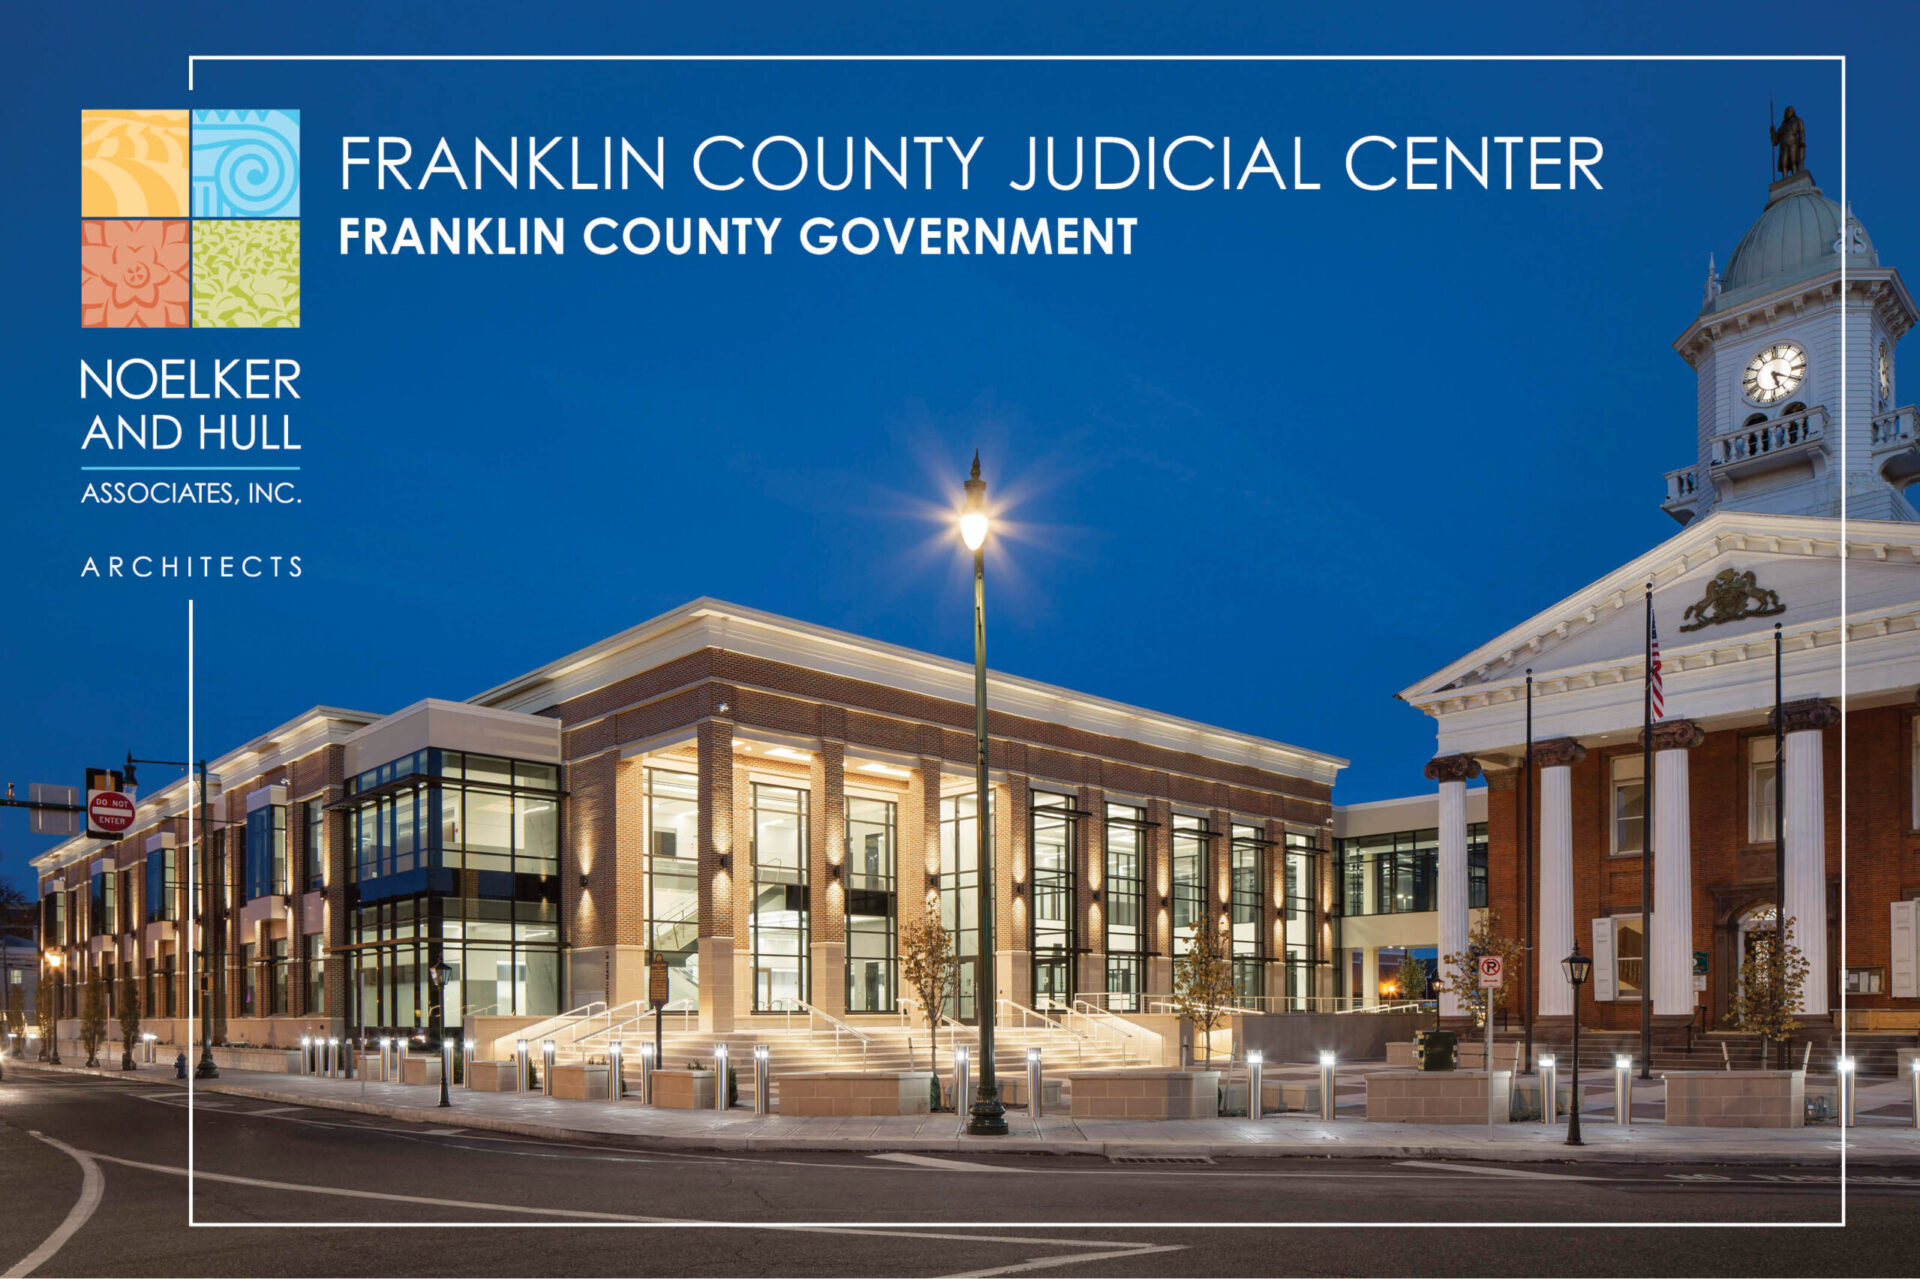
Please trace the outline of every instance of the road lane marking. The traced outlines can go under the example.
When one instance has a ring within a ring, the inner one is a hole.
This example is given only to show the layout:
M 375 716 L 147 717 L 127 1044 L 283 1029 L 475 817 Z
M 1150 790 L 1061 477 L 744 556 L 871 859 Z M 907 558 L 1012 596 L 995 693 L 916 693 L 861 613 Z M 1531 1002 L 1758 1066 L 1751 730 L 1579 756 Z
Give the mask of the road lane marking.
M 1009 1172 L 1020 1173 L 1038 1171 L 1033 1169 L 1000 1166 L 977 1163 L 954 1159 L 939 1158 L 902 1152 L 873 1154 L 869 1158 L 936 1170 L 999 1173 Z
M 4 1279 L 20 1279 L 31 1274 L 40 1266 L 52 1258 L 67 1241 L 86 1224 L 101 1202 L 104 1188 L 104 1177 L 96 1161 L 88 1154 L 35 1130 L 28 1130 L 31 1136 L 61 1151 L 76 1161 L 82 1169 L 83 1179 L 79 1197 L 62 1222 L 35 1250 L 5 1273 Z
M 1493 1176 L 1542 1180 L 1587 1181 L 1607 1180 L 1605 1178 L 1581 1174 L 1553 1173 L 1510 1167 L 1493 1167 L 1478 1165 L 1432 1161 L 1404 1160 L 1396 1162 L 1396 1166 L 1471 1173 Z
M 1002 1266 L 957 1273 L 944 1279 L 991 1279 L 989 1277 L 1056 1268 L 1061 1266 L 1120 1260 L 1182 1249 L 1183 1245 L 1152 1245 L 1121 1250 L 1112 1250 L 1056 1256 Z

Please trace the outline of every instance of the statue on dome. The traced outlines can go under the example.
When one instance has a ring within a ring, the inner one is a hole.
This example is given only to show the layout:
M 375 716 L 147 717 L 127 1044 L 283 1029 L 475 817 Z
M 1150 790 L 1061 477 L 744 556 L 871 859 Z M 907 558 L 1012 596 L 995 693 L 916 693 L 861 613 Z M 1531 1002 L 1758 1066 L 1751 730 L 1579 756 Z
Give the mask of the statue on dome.
M 1776 148 L 1776 169 L 1782 180 L 1804 171 L 1805 150 L 1804 123 L 1790 104 L 1777 126 L 1770 126 L 1771 139 Z

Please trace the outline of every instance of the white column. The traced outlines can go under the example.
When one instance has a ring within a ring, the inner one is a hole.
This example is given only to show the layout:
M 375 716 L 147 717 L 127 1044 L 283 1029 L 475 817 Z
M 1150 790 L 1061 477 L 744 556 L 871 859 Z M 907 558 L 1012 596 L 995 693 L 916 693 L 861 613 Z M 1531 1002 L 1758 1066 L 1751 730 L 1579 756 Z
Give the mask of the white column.
M 1649 936 L 1655 1015 L 1691 1016 L 1693 1011 L 1692 950 L 1689 760 L 1691 748 L 1705 740 L 1705 731 L 1687 720 L 1674 720 L 1656 726 L 1653 733 L 1654 756 L 1653 907 Z
M 1572 988 L 1566 980 L 1561 960 L 1571 951 L 1574 939 L 1574 922 L 1570 767 L 1572 759 L 1542 767 L 1540 775 L 1540 861 L 1536 979 L 1540 1017 L 1565 1017 L 1573 1014 Z M 1567 752 L 1557 751 L 1550 758 L 1561 758 Z M 1576 743 L 1567 743 L 1583 754 Z M 1542 752 L 1536 749 L 1536 762 Z
M 1361 977 L 1363 1002 L 1366 1007 L 1376 1007 L 1379 1002 L 1379 986 L 1380 980 L 1378 947 L 1365 947 L 1360 950 L 1363 960 Z
M 1425 768 L 1426 777 L 1439 782 L 1438 848 L 1439 904 L 1438 935 L 1438 957 L 1445 980 L 1447 956 L 1464 953 L 1468 944 L 1468 877 L 1465 790 L 1466 780 L 1480 775 L 1480 765 L 1468 755 L 1453 755 L 1434 758 Z M 1465 1016 L 1468 1012 L 1458 995 L 1443 990 L 1440 1011 L 1443 1017 Z
M 1823 728 L 1838 720 L 1837 710 L 1819 699 L 1786 705 L 1784 780 L 1786 882 L 1784 914 L 1794 922 L 1794 944 L 1808 961 L 1808 977 L 1802 989 L 1801 1011 L 1813 1017 L 1829 1013 L 1826 938 L 1827 913 L 1824 826 Z

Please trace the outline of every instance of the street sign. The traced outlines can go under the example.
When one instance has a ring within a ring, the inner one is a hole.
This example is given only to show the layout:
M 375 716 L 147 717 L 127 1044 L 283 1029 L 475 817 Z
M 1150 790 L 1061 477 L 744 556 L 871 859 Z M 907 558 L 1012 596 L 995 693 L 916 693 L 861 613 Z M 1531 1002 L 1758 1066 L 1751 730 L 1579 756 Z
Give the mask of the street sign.
M 94 837 L 118 838 L 132 827 L 135 816 L 135 803 L 129 796 L 118 790 L 90 790 L 87 794 L 87 834 Z
M 79 834 L 79 792 L 77 787 L 40 783 L 29 783 L 30 828 L 33 834 L 70 837 Z
M 1478 961 L 1479 985 L 1481 989 L 1499 989 L 1503 983 L 1503 959 L 1496 955 L 1482 956 Z
M 655 956 L 650 963 L 650 988 L 649 999 L 656 1010 L 668 1003 L 669 977 L 668 964 L 663 956 Z

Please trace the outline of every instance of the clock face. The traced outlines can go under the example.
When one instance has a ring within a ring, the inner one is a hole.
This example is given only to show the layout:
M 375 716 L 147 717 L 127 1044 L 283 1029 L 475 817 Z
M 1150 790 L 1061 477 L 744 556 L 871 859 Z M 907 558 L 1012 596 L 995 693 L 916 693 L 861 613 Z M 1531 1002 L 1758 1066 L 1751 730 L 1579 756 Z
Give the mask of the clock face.
M 1743 389 L 1748 399 L 1756 404 L 1771 404 L 1796 391 L 1804 380 L 1806 365 L 1805 352 L 1792 342 L 1779 342 L 1765 348 L 1754 356 L 1744 370 Z
M 1883 401 L 1891 399 L 1891 354 L 1887 343 L 1881 342 L 1878 354 L 1878 378 L 1880 394 Z

